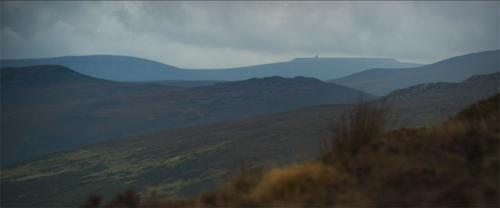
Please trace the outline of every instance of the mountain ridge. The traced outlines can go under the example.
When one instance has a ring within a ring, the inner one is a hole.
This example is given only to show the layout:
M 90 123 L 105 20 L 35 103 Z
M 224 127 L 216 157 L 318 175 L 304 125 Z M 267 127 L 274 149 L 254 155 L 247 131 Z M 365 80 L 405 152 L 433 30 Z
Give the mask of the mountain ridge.
M 271 76 L 293 77 L 298 76 L 302 76 L 313 77 L 319 79 L 328 79 L 345 76 L 355 72 L 375 67 L 409 67 L 415 64 L 401 63 L 393 59 L 377 58 L 321 58 L 310 61 L 290 61 L 231 68 L 219 69 L 183 69 L 147 59 L 126 56 L 114 55 L 89 55 L 85 56 L 68 56 L 48 58 L 26 59 L 18 59 L 0 60 L 1 67 L 19 67 L 48 64 L 57 65 L 62 65 L 84 74 L 91 76 L 109 80 L 120 81 L 143 81 L 166 80 L 211 80 L 232 81 L 249 79 L 255 77 L 259 78 Z
M 457 56 L 431 64 L 413 68 L 391 69 L 376 68 L 363 71 L 344 77 L 326 81 L 339 84 L 381 96 L 385 95 L 394 90 L 422 83 L 441 82 L 458 82 L 476 74 L 484 74 L 498 72 L 500 69 L 500 50 L 493 50 Z
M 22 68 L 10 67 L 5 67 L 1 69 L 2 73 L 1 82 L 2 80 L 2 87 L 10 87 L 25 88 L 41 86 L 47 86 L 75 82 L 79 82 L 81 83 L 103 81 L 100 79 L 85 75 L 72 70 L 66 70 L 66 67 L 61 67 L 57 65 L 44 65 L 44 70 L 49 72 L 47 73 L 36 70 L 42 66 L 34 66 Z M 12 82 L 12 80 L 21 80 L 21 77 L 30 77 L 30 76 L 35 78 L 31 78 L 30 82 Z M 50 77 L 45 75 L 50 73 Z

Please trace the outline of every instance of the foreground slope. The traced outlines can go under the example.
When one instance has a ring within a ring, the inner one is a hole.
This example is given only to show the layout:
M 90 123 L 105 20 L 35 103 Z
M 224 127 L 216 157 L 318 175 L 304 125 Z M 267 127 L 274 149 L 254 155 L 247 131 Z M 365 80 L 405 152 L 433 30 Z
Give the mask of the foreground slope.
M 499 114 L 500 96 L 497 94 L 490 98 L 479 102 L 458 113 L 458 115 L 439 125 L 429 127 L 394 130 L 384 134 L 377 133 L 386 119 L 382 108 L 361 105 L 354 109 L 358 114 L 340 128 L 351 127 L 346 134 L 338 134 L 341 130 L 333 130 L 332 140 L 336 145 L 333 150 L 313 162 L 265 172 L 245 172 L 224 186 L 195 198 L 186 200 L 158 199 L 147 199 L 141 204 L 139 195 L 132 190 L 127 191 L 105 205 L 107 207 L 120 207 L 130 205 L 141 207 L 272 207 L 334 207 L 408 207 L 498 207 L 500 203 L 499 173 L 500 161 L 498 156 L 500 140 Z M 99 206 L 99 197 L 92 196 L 84 205 Z
M 478 74 L 494 73 L 500 71 L 500 50 L 495 50 L 469 54 L 448 59 L 432 64 L 413 68 L 397 69 L 390 69 L 376 68 L 357 73 L 344 77 L 327 81 L 328 82 L 335 83 L 357 89 L 376 95 L 381 96 L 385 95 L 394 90 L 418 84 L 437 82 L 458 82 L 471 76 Z
M 279 165 L 289 164 L 310 157 L 317 156 L 318 138 L 321 132 L 328 135 L 328 124 L 330 119 L 335 119 L 349 107 L 343 104 L 312 106 L 276 114 L 254 117 L 242 120 L 180 128 L 117 139 L 42 156 L 10 165 L 2 168 L 2 206 L 75 206 L 83 202 L 89 193 L 104 194 L 104 201 L 111 199 L 116 191 L 135 186 L 143 194 L 156 189 L 159 196 L 182 197 L 192 197 L 203 191 L 216 187 L 220 179 L 228 176 L 244 162 L 252 161 L 256 164 L 270 162 Z M 452 83 L 438 91 L 400 92 L 401 97 L 394 96 L 389 103 L 393 110 L 392 114 L 398 119 L 399 123 L 392 123 L 395 127 L 403 125 L 410 126 L 433 124 L 454 115 L 460 110 L 472 103 L 499 92 L 499 73 L 476 76 L 462 83 Z
M 50 58 L 30 59 L 8 60 L 1 60 L 0 66 L 5 67 L 22 67 L 38 65 L 60 65 L 65 66 L 83 74 L 104 79 L 118 81 L 145 81 L 168 80 L 220 80 L 229 81 L 244 80 L 256 77 L 260 78 L 274 76 L 278 76 L 292 78 L 298 76 L 303 76 L 316 78 L 321 80 L 339 78 L 353 73 L 372 68 L 399 68 L 419 66 L 419 64 L 401 63 L 394 59 L 385 58 L 299 58 L 292 61 L 226 69 L 182 69 L 146 59 L 126 56 L 100 55 L 93 55 L 89 56 L 71 56 Z
M 304 77 L 288 78 L 275 77 L 223 83 L 208 87 L 186 88 L 167 87 L 155 84 L 130 84 L 97 79 L 83 75 L 61 66 L 36 66 L 21 68 L 2 68 L 2 110 L 2 133 L 2 165 L 23 159 L 110 139 L 181 127 L 217 122 L 236 120 L 261 115 L 276 113 L 312 105 L 343 103 L 355 100 L 357 96 L 364 95 L 368 100 L 376 97 L 342 86 Z

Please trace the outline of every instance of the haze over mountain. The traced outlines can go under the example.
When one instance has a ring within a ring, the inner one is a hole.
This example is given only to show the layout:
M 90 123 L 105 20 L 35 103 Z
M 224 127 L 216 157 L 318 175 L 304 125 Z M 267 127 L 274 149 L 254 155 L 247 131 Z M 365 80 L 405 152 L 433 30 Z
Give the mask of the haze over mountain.
M 402 63 L 390 58 L 298 58 L 288 62 L 283 62 L 235 68 L 223 69 L 183 69 L 171 66 L 150 60 L 140 58 L 125 56 L 103 55 L 93 55 L 89 56 L 71 56 L 51 58 L 8 60 L 0 60 L 1 67 L 22 67 L 38 65 L 60 65 L 65 66 L 83 74 L 99 78 L 116 81 L 145 81 L 168 80 L 213 80 L 232 81 L 275 76 L 291 78 L 298 76 L 310 77 L 322 80 L 338 78 L 345 76 L 371 68 L 401 68 L 419 66 L 421 64 Z
M 216 122 L 236 120 L 261 115 L 276 113 L 312 105 L 354 102 L 360 94 L 370 100 L 376 97 L 341 85 L 326 83 L 316 79 L 303 77 L 287 78 L 276 77 L 256 78 L 243 81 L 220 83 L 213 86 L 189 88 L 169 87 L 153 84 L 137 84 L 123 83 L 94 78 L 80 74 L 62 66 L 45 65 L 20 68 L 2 68 L 1 108 L 2 130 L 2 164 L 3 164 L 99 141 L 168 129 Z
M 421 64 L 403 63 L 391 58 L 296 58 L 289 62 L 284 62 L 260 65 L 226 69 L 214 70 L 192 70 L 195 72 L 206 78 L 208 80 L 241 80 L 256 77 L 264 77 L 275 76 L 290 77 L 301 76 L 310 77 L 322 80 L 326 80 L 330 77 L 342 77 L 364 70 L 377 67 L 392 68 L 404 68 L 408 67 L 421 66 Z
M 280 165 L 289 164 L 300 159 L 305 155 L 316 155 L 318 136 L 321 131 L 328 132 L 327 126 L 330 119 L 336 119 L 348 108 L 345 104 L 311 106 L 276 114 L 259 116 L 236 121 L 208 124 L 174 129 L 116 139 L 43 156 L 15 163 L 2 168 L 2 206 L 75 206 L 82 203 L 87 195 L 91 193 L 103 194 L 106 202 L 116 192 L 135 185 L 141 193 L 145 193 L 156 189 L 161 196 L 189 197 L 214 187 L 220 177 L 228 175 L 240 165 L 240 161 L 269 161 Z M 434 124 L 451 116 L 474 102 L 498 93 L 500 89 L 499 73 L 473 76 L 459 83 L 429 83 L 395 91 L 385 97 L 392 107 L 392 113 L 399 121 L 395 126 L 410 126 Z M 256 81 L 264 84 L 266 80 L 256 79 L 242 82 L 230 83 L 237 87 Z
M 155 81 L 135 82 L 128 82 L 131 83 L 141 83 L 143 84 L 148 83 L 152 83 L 168 86 L 187 87 L 192 87 L 209 86 L 216 85 L 214 84 L 226 82 L 228 81 L 203 80 L 194 80 L 196 81 L 188 80 L 157 80 L 159 81 Z
M 478 52 L 450 58 L 436 63 L 413 68 L 395 69 L 390 69 L 376 68 L 357 73 L 344 77 L 326 81 L 339 84 L 370 93 L 375 95 L 382 96 L 387 94 L 394 90 L 422 83 L 443 82 L 457 82 L 476 74 L 482 74 L 498 72 L 500 69 L 500 50 L 495 50 L 491 51 Z

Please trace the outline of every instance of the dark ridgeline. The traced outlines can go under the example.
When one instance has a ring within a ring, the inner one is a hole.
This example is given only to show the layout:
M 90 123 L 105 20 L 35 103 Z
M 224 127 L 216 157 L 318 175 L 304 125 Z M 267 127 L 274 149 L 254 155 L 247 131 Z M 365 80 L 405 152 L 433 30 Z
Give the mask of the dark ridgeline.
M 67 68 L 56 65 L 45 65 L 41 66 L 34 66 L 21 68 L 7 67 L 1 68 L 2 76 L 1 75 L 2 88 L 9 89 L 24 89 L 36 87 L 45 87 L 64 84 L 89 83 L 99 82 L 104 80 L 98 79 L 80 74 L 71 70 L 67 70 Z

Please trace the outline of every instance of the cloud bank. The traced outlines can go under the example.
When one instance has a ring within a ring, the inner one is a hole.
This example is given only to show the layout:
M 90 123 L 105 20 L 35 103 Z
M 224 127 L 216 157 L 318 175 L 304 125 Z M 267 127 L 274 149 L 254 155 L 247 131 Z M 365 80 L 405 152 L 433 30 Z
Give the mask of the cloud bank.
M 324 2 L 320 1 L 310 2 L 262 2 L 228 1 L 218 2 L 160 1 L 156 2 L 80 1 L 33 2 L 11 1 L 1 1 L 1 59 L 39 58 L 74 55 L 108 54 L 141 57 L 183 68 L 196 68 L 203 69 L 236 67 L 291 60 L 296 57 L 383 57 L 395 58 L 401 61 L 427 64 L 458 55 L 500 48 L 499 17 L 500 5 L 499 1 L 475 2 L 458 1 L 424 2 L 405 1 L 401 2 Z

